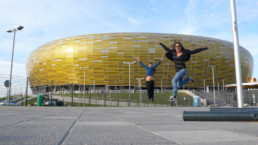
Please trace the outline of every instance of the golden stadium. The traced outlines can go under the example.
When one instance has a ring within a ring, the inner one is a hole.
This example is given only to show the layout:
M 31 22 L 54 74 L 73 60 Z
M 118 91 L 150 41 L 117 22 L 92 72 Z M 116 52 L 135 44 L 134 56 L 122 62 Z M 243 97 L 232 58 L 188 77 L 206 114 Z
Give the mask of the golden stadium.
M 27 75 L 29 78 L 31 89 L 44 85 L 50 86 L 52 81 L 54 86 L 65 86 L 73 83 L 76 86 L 84 86 L 84 70 L 80 68 L 90 67 L 85 70 L 85 84 L 89 85 L 104 86 L 112 88 L 116 86 L 125 87 L 129 87 L 129 65 L 122 62 L 133 62 L 137 56 L 145 64 L 152 61 L 155 65 L 165 53 L 164 49 L 156 41 L 160 41 L 169 47 L 176 40 L 181 42 L 185 48 L 191 50 L 203 47 L 210 46 L 210 49 L 201 52 L 192 56 L 190 60 L 186 63 L 187 69 L 187 75 L 191 76 L 195 81 L 186 85 L 185 88 L 201 88 L 213 85 L 213 77 L 212 68 L 214 68 L 214 80 L 216 85 L 223 85 L 235 83 L 235 68 L 233 43 L 226 41 L 212 38 L 197 36 L 174 34 L 150 33 L 106 33 L 102 34 L 93 34 L 71 37 L 53 41 L 39 47 L 31 53 L 27 61 Z M 157 68 L 154 76 L 155 80 L 155 87 L 160 88 L 172 88 L 171 81 L 175 73 L 174 63 L 166 58 Z M 242 74 L 242 81 L 245 83 L 248 77 L 252 77 L 253 69 L 253 59 L 250 53 L 244 48 L 240 46 L 240 51 Z M 130 86 L 138 86 L 136 78 L 145 78 L 145 70 L 138 62 L 130 66 Z

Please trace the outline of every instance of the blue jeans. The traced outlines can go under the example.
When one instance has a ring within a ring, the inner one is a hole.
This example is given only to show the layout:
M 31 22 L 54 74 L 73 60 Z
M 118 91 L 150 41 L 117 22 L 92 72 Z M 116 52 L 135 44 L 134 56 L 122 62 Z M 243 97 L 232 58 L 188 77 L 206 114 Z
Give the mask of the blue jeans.
M 183 69 L 178 72 L 176 72 L 176 73 L 173 79 L 172 78 L 173 92 L 173 96 L 177 96 L 177 91 L 178 87 L 181 88 L 186 84 L 188 83 L 186 82 L 190 81 L 190 79 L 187 75 L 187 78 L 183 79 L 183 78 L 186 74 L 187 70 L 186 72 L 186 69 Z

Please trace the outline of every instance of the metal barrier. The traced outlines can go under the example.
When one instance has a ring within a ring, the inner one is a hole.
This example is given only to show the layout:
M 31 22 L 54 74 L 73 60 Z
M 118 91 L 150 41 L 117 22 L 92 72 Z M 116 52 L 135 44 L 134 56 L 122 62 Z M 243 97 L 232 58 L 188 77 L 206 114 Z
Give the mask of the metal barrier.
M 186 121 L 258 121 L 258 111 L 249 111 L 243 110 L 245 111 L 238 110 L 236 111 L 184 111 L 183 114 L 183 120 Z

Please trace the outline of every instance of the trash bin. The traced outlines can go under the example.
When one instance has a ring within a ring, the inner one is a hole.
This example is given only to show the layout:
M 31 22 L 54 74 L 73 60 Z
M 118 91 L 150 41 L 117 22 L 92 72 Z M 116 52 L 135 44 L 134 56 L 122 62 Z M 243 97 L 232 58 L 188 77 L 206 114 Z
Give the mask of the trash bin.
M 43 95 L 41 94 L 40 93 L 37 97 L 37 106 L 42 106 L 43 102 Z
M 200 107 L 201 106 L 200 97 L 198 96 L 194 96 L 193 99 L 193 106 L 196 107 Z

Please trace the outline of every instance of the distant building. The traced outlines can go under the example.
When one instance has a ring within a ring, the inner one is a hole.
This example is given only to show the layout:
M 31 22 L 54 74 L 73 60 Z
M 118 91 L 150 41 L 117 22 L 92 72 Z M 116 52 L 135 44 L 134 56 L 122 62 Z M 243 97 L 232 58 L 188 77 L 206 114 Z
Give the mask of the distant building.
M 33 90 L 42 85 L 50 85 L 53 80 L 53 85 L 62 87 L 73 83 L 79 89 L 84 83 L 84 71 L 79 67 L 91 67 L 85 71 L 85 85 L 94 85 L 97 87 L 105 86 L 111 89 L 118 86 L 129 87 L 129 65 L 123 64 L 123 62 L 130 62 L 135 60 L 135 57 L 140 57 L 141 61 L 146 64 L 149 62 L 157 63 L 160 58 L 165 55 L 165 51 L 156 41 L 160 41 L 169 47 L 176 40 L 181 42 L 185 48 L 191 50 L 202 47 L 210 46 L 209 50 L 201 52 L 192 56 L 190 60 L 186 63 L 187 67 L 187 74 L 195 79 L 194 83 L 189 83 L 184 87 L 189 88 L 204 88 L 204 86 L 208 86 L 212 87 L 213 83 L 212 72 L 212 67 L 214 67 L 215 76 L 215 85 L 223 86 L 223 85 L 235 83 L 235 69 L 233 44 L 227 41 L 205 37 L 197 36 L 173 34 L 151 33 L 106 33 L 102 34 L 93 34 L 71 37 L 53 41 L 41 46 L 32 52 L 27 61 L 27 75 L 30 79 L 30 85 Z M 155 79 L 155 87 L 172 88 L 171 80 L 175 74 L 174 62 L 171 61 L 166 58 L 156 70 Z M 251 54 L 244 48 L 240 46 L 240 51 L 242 74 L 243 83 L 248 77 L 252 77 L 253 69 L 253 59 Z M 136 78 L 145 78 L 145 69 L 137 63 L 131 66 L 131 86 L 137 86 L 137 82 Z M 146 83 L 142 81 L 144 88 Z

